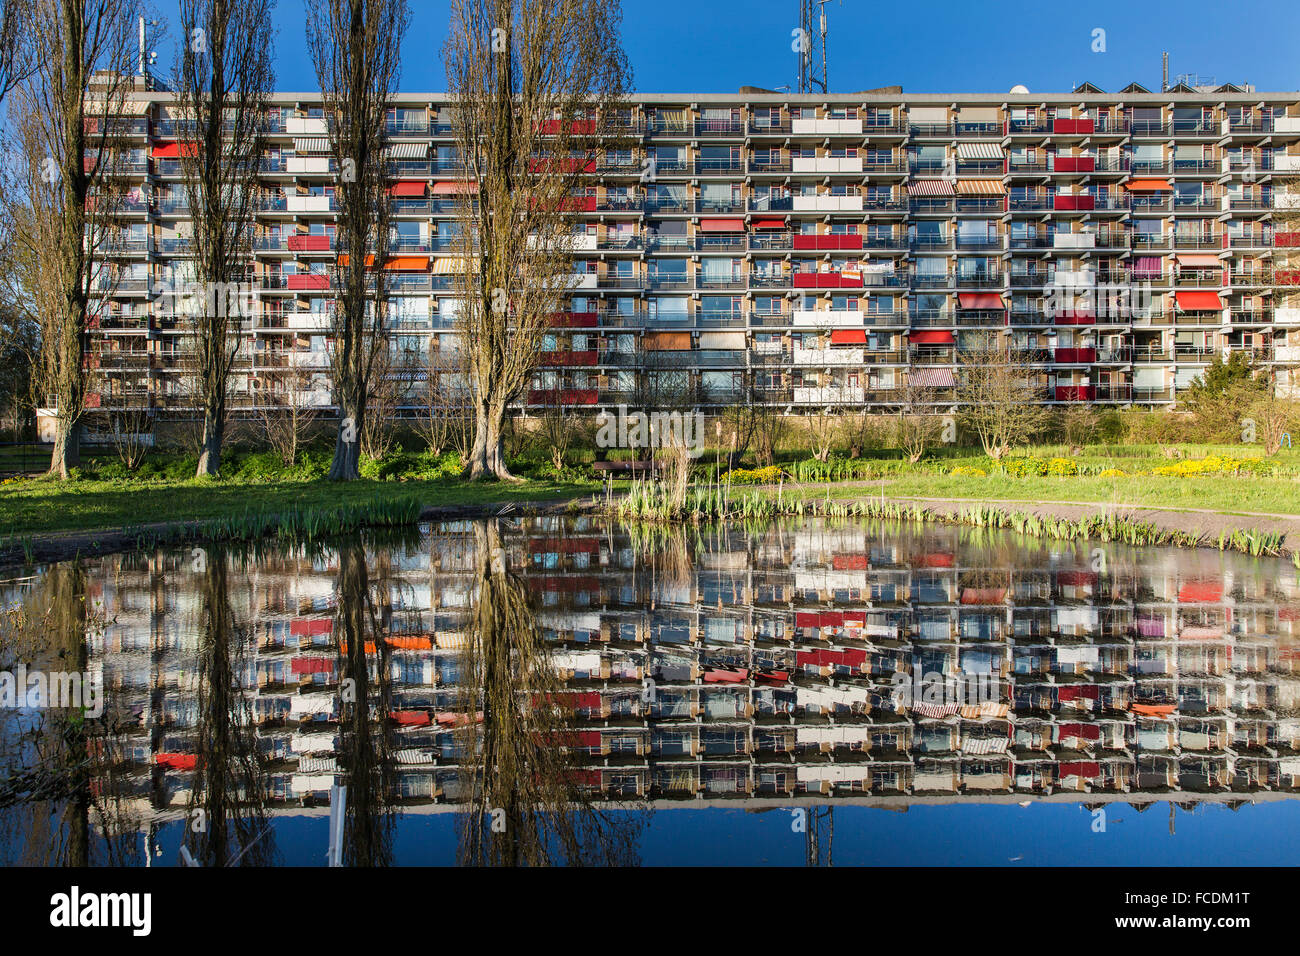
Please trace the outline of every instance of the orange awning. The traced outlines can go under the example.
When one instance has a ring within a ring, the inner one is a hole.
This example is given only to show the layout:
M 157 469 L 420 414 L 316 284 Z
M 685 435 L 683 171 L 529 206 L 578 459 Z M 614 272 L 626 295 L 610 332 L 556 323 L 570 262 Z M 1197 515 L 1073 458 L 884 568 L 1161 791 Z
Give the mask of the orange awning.
M 446 181 L 433 184 L 431 191 L 433 195 L 452 195 L 469 194 L 477 192 L 477 183 L 469 181 Z
M 648 350 L 691 350 L 691 336 L 689 332 L 658 332 L 646 334 L 644 341 L 644 347 Z
M 427 271 L 429 264 L 429 256 L 397 256 L 389 259 L 385 264 L 385 269 L 389 271 Z M 346 267 L 351 262 L 348 253 L 339 254 L 338 260 L 340 267 Z M 375 258 L 373 254 L 367 254 L 365 262 L 366 267 L 373 267 L 375 263 Z
M 958 180 L 956 184 L 957 193 L 963 195 L 980 195 L 999 196 L 1005 194 L 1005 187 L 1001 180 L 990 180 Z
M 700 232 L 744 232 L 744 219 L 736 218 L 717 218 L 715 219 L 701 219 L 700 224 Z
M 1210 291 L 1177 291 L 1176 296 L 1178 308 L 1183 311 L 1221 311 L 1223 306 L 1218 293 Z
M 1213 268 L 1223 266 L 1222 262 L 1216 255 L 1200 253 L 1201 254 L 1178 254 L 1176 257 L 1179 265 L 1194 267 L 1209 267 Z
M 429 267 L 429 256 L 397 256 L 388 260 L 385 264 L 385 269 L 389 271 L 427 271 Z M 368 257 L 371 261 L 374 257 Z
M 1157 179 L 1133 179 L 1126 183 L 1126 188 L 1132 191 L 1172 191 L 1172 186 L 1168 181 Z

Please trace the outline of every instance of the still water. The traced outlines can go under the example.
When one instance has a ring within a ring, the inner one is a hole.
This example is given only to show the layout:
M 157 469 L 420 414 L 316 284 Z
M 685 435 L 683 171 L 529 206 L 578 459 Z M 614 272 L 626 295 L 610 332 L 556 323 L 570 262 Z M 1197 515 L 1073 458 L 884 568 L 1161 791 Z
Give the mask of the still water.
M 1292 864 L 1300 822 L 1300 590 L 1295 569 L 1275 559 L 1028 539 L 971 529 L 820 520 L 706 530 L 629 528 L 600 518 L 546 517 L 449 524 L 307 545 L 160 550 L 57 565 L 1 584 L 0 667 L 12 692 L 0 712 L 0 865 L 775 864 L 961 865 Z M 43 697 L 13 696 L 19 678 L 48 682 Z M 83 680 L 82 709 L 67 708 L 69 676 Z

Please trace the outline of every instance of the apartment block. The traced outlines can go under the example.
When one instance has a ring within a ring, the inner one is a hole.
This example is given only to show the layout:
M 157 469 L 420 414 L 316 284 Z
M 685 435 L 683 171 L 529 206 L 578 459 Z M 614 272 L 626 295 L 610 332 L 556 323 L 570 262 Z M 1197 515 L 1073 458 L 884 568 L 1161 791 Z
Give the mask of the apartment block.
M 1300 228 L 1285 225 L 1297 200 L 1286 184 L 1300 171 L 1300 96 L 1230 85 L 1150 91 L 1135 83 L 1113 94 L 1085 84 L 1065 94 L 763 94 L 634 95 L 619 118 L 620 143 L 599 150 L 572 205 L 578 254 L 567 311 L 558 315 L 522 407 L 606 408 L 670 394 L 707 410 L 749 400 L 796 413 L 830 408 L 889 411 L 910 382 L 937 408 L 957 402 L 962 350 L 995 339 L 1030 368 L 1043 403 L 1170 406 L 1215 357 L 1241 351 L 1276 371 L 1280 390 L 1300 387 L 1300 302 L 1286 293 L 1300 275 Z M 335 173 L 319 94 L 277 94 L 269 111 L 249 278 L 257 299 L 252 319 L 244 323 L 232 387 L 234 415 L 250 415 L 288 389 L 326 407 Z M 191 349 L 186 321 L 154 287 L 189 281 L 192 228 L 179 165 L 188 135 L 172 95 L 140 87 L 114 131 L 132 187 L 124 235 L 104 249 L 112 307 L 92 331 L 93 409 L 151 408 L 161 416 L 184 415 L 192 404 L 180 372 Z M 408 371 L 400 415 L 421 405 L 422 377 L 456 349 L 453 267 L 461 245 L 457 198 L 476 187 L 463 173 L 445 96 L 402 94 L 390 110 L 393 348 Z

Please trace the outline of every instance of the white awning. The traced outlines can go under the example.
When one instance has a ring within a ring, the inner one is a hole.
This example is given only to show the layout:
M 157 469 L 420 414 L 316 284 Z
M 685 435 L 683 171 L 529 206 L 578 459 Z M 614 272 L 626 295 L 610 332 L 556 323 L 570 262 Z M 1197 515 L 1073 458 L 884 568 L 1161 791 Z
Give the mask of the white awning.
M 321 154 L 331 152 L 330 140 L 325 137 L 294 137 L 294 144 L 295 152 L 299 154 Z
M 977 160 L 981 159 L 998 160 L 1002 159 L 1004 154 L 1001 145 L 994 143 L 958 143 L 957 148 L 958 158 L 965 160 Z
M 429 147 L 428 143 L 398 143 L 385 148 L 385 158 L 402 160 L 409 159 L 422 159 L 426 158 Z

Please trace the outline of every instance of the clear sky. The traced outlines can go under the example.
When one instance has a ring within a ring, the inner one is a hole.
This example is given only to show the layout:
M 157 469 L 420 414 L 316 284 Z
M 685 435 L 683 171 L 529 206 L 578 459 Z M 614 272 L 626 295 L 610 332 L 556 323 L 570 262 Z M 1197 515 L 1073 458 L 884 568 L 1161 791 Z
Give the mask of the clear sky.
M 907 92 L 1005 92 L 1018 83 L 1035 92 L 1061 92 L 1087 80 L 1110 92 L 1136 81 L 1151 89 L 1160 88 L 1160 52 L 1170 52 L 1170 74 L 1197 73 L 1218 82 L 1251 83 L 1261 91 L 1300 90 L 1300 3 L 1295 0 L 1183 0 L 1177 4 L 1103 0 L 1067 4 L 1054 0 L 929 0 L 923 3 L 870 0 L 832 0 L 826 6 L 830 27 L 828 49 L 831 92 L 846 92 L 897 84 Z M 795 56 L 791 49 L 791 31 L 798 26 L 798 0 L 624 0 L 624 39 L 638 92 L 735 92 L 742 84 L 772 88 L 795 85 Z M 403 47 L 402 91 L 437 92 L 446 88 L 442 55 L 448 11 L 446 0 L 411 0 L 412 20 Z M 317 86 L 306 50 L 303 0 L 277 0 L 277 89 L 306 92 Z M 170 26 L 171 36 L 158 46 L 158 74 L 169 75 L 178 23 L 176 0 L 155 0 L 157 10 Z M 1104 39 L 1104 52 L 1092 51 L 1097 39 Z

